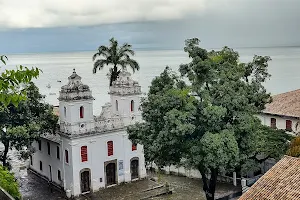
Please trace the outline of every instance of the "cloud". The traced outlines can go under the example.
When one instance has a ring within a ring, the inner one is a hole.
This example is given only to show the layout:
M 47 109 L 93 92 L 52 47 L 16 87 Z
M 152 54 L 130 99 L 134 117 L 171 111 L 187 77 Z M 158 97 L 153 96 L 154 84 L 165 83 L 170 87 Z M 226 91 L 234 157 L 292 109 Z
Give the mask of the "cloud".
M 0 0 L 0 14 L 1 12 L 0 25 L 1 28 L 31 28 L 52 27 L 75 26 L 88 26 L 101 24 L 143 21 L 160 20 L 167 20 L 180 19 L 192 15 L 201 15 L 208 5 L 212 5 L 211 0 L 25 0 Z M 224 2 L 225 0 L 218 0 Z

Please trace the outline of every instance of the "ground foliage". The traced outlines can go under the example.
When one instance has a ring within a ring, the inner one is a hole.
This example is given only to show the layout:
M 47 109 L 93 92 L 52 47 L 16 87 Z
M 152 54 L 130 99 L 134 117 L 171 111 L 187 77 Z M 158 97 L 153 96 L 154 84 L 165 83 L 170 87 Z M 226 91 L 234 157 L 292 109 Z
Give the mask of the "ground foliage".
M 294 138 L 291 142 L 289 148 L 287 152 L 287 155 L 295 157 L 300 157 L 300 137 L 298 136 Z
M 17 181 L 15 179 L 14 175 L 2 166 L 0 166 L 0 187 L 1 187 L 10 194 L 13 198 L 18 199 L 22 198 L 21 197 L 21 195 L 19 191 L 19 185 Z

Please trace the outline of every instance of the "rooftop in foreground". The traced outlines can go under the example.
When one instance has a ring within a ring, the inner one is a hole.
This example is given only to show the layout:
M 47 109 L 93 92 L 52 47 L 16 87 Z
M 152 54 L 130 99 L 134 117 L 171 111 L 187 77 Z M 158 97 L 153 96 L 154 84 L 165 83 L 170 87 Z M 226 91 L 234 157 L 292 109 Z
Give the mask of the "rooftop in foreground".
M 300 179 L 300 158 L 298 158 L 287 156 L 285 156 L 276 164 L 264 175 L 245 193 L 242 196 L 239 200 L 296 200 L 300 200 L 300 183 L 299 185 Z
M 299 89 L 297 90 L 296 90 L 280 94 L 272 96 L 273 102 L 269 104 L 266 105 L 266 109 L 262 113 L 271 114 L 284 116 L 295 117 L 300 117 L 300 89 Z

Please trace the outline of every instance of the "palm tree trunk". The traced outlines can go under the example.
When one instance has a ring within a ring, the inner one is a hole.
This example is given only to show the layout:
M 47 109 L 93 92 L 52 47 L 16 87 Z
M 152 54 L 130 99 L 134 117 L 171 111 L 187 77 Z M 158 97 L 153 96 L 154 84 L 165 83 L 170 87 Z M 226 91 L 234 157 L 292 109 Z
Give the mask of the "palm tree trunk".
M 116 79 L 117 81 L 118 76 L 120 72 L 119 70 L 118 72 L 118 69 L 116 65 L 115 64 L 111 74 L 110 81 L 110 86 L 112 86 L 112 84 Z

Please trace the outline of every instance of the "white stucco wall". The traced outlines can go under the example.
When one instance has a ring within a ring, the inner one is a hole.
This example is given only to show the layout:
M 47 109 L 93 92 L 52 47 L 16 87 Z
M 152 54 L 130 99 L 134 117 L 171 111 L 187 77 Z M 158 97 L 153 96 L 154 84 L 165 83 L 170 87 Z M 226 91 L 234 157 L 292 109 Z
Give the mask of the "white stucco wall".
M 29 167 L 35 171 L 49 179 L 50 179 L 50 172 L 49 165 L 51 166 L 52 176 L 52 181 L 58 184 L 59 185 L 63 186 L 63 179 L 64 175 L 62 161 L 63 156 L 61 146 L 60 149 L 60 159 L 57 159 L 57 146 L 60 146 L 60 144 L 55 143 L 42 138 L 41 139 L 41 152 L 38 147 L 38 142 L 33 142 L 33 144 L 32 144 L 36 151 L 32 156 L 32 166 L 29 162 Z M 62 181 L 58 180 L 58 170 L 62 171 L 61 172 L 61 177 Z M 47 142 L 51 143 L 50 144 L 50 155 L 48 155 Z M 42 170 L 40 170 L 40 161 L 42 161 Z
M 91 190 L 96 191 L 101 188 L 106 187 L 105 170 L 104 163 L 108 161 L 117 160 L 117 173 L 116 177 L 118 183 L 125 182 L 131 182 L 130 159 L 137 157 L 139 158 L 139 178 L 144 178 L 146 175 L 145 162 L 144 160 L 143 149 L 141 145 L 138 146 L 136 151 L 132 151 L 132 146 L 131 141 L 127 139 L 127 134 L 124 130 L 119 132 L 115 132 L 75 139 L 71 141 L 72 154 L 73 176 L 74 187 L 72 193 L 76 196 L 81 194 L 80 179 L 80 174 L 81 170 L 85 169 L 89 169 L 91 173 Z M 81 146 L 87 146 L 88 156 L 88 162 L 81 162 Z M 113 141 L 113 155 L 108 157 L 107 150 L 107 141 Z M 124 170 L 124 175 L 119 176 L 119 160 L 123 160 Z M 100 178 L 102 178 L 102 182 L 100 182 Z
M 279 129 L 285 130 L 286 128 L 286 120 L 291 120 L 292 122 L 292 128 L 293 132 L 296 132 L 296 124 L 299 120 L 295 119 L 297 118 L 289 117 L 284 117 L 273 115 L 265 114 L 261 114 L 257 116 L 261 121 L 263 125 L 270 126 L 271 126 L 271 118 L 275 118 L 276 120 L 276 127 Z
M 93 100 L 77 100 L 79 101 L 74 101 L 70 102 L 62 101 L 59 102 L 60 122 L 60 125 L 61 131 L 76 134 L 80 133 L 84 133 L 95 130 L 94 129 L 94 125 L 93 106 Z M 84 113 L 83 118 L 80 118 L 80 107 L 83 106 L 84 108 Z M 66 108 L 66 117 L 64 114 L 64 108 Z M 82 123 L 85 126 L 81 127 Z
M 140 105 L 140 95 L 128 95 L 124 96 L 116 95 L 109 95 L 111 96 L 112 112 L 116 114 L 121 114 L 119 115 L 123 118 L 124 124 L 125 125 L 129 125 L 133 122 L 142 120 L 141 119 L 141 113 L 139 109 Z M 131 103 L 132 99 L 134 102 L 134 109 L 135 110 L 131 111 Z M 116 105 L 116 99 L 118 102 L 118 110 L 117 112 Z M 134 119 L 131 118 L 133 117 Z

